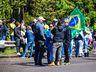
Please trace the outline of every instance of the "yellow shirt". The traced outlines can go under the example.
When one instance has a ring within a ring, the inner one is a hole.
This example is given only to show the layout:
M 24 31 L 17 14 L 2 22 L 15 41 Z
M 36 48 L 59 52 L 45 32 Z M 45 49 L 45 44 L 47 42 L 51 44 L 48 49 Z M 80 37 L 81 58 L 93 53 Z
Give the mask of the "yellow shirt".
M 10 35 L 14 35 L 14 28 L 16 27 L 14 23 L 10 23 L 9 25 Z

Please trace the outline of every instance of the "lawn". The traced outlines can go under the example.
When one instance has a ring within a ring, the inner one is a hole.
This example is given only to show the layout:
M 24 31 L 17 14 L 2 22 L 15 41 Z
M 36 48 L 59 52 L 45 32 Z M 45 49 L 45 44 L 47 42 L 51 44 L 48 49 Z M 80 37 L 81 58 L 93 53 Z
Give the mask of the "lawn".
M 0 49 L 0 56 L 16 56 L 16 48 L 6 48 L 4 49 Z

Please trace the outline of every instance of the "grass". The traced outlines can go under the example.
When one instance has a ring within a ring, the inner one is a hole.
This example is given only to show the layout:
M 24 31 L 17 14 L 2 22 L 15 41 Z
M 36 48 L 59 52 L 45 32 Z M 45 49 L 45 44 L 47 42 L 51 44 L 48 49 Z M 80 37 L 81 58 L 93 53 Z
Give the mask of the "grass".
M 16 48 L 4 48 L 6 49 L 2 49 L 0 52 L 0 56 L 16 56 Z

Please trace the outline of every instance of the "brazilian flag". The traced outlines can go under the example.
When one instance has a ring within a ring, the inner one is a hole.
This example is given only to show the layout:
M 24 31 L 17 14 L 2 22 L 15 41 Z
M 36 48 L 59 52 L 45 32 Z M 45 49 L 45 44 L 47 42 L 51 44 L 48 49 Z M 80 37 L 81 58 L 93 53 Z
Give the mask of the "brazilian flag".
M 85 26 L 85 19 L 84 15 L 83 15 L 78 7 L 76 7 L 71 13 L 69 17 L 69 26 L 71 30 L 71 34 L 73 39 L 77 34 L 79 34 L 81 30 L 84 30 Z

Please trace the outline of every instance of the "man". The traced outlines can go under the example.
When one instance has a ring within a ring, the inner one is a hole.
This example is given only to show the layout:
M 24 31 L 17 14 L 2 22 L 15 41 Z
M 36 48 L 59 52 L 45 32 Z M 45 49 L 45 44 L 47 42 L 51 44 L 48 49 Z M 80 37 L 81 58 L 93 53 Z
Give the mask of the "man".
M 8 30 L 6 26 L 4 25 L 2 20 L 0 20 L 0 40 L 5 40 L 6 38 L 6 33 Z
M 35 24 L 37 23 L 37 19 L 34 19 L 33 22 L 30 23 L 30 25 L 32 29 L 33 33 L 35 30 Z
M 64 41 L 64 48 L 65 58 L 64 62 L 65 64 L 69 64 L 69 55 L 68 50 L 70 46 L 71 42 L 71 32 L 68 26 L 68 21 L 69 23 L 68 18 L 65 18 L 64 22 L 65 26 L 64 32 L 65 30 L 64 34 L 64 38 L 65 36 Z
M 16 43 L 16 45 L 17 55 L 20 56 L 21 55 L 20 50 L 20 39 L 22 36 L 21 37 L 21 32 L 20 23 L 18 22 L 16 22 L 16 28 L 14 30 L 14 35 Z
M 45 51 L 44 47 L 44 43 L 45 39 L 44 33 L 43 30 L 44 32 L 43 21 L 46 20 L 42 17 L 39 17 L 37 22 L 35 26 L 35 32 L 34 30 L 35 38 L 35 55 L 34 59 L 35 61 L 35 65 L 39 65 L 42 66 L 43 65 L 42 62 L 42 58 Z
M 11 22 L 9 25 L 9 29 L 11 38 L 11 41 L 14 41 L 14 29 L 16 26 L 15 25 L 15 21 L 17 21 L 13 18 L 12 17 Z
M 54 66 L 55 65 L 55 61 L 56 61 L 56 65 L 59 66 L 60 64 L 61 56 L 61 52 L 64 39 L 64 29 L 61 24 L 59 20 L 58 23 L 56 27 L 53 27 L 55 28 L 51 31 L 53 35 L 53 55 L 52 62 L 48 65 L 50 66 Z

